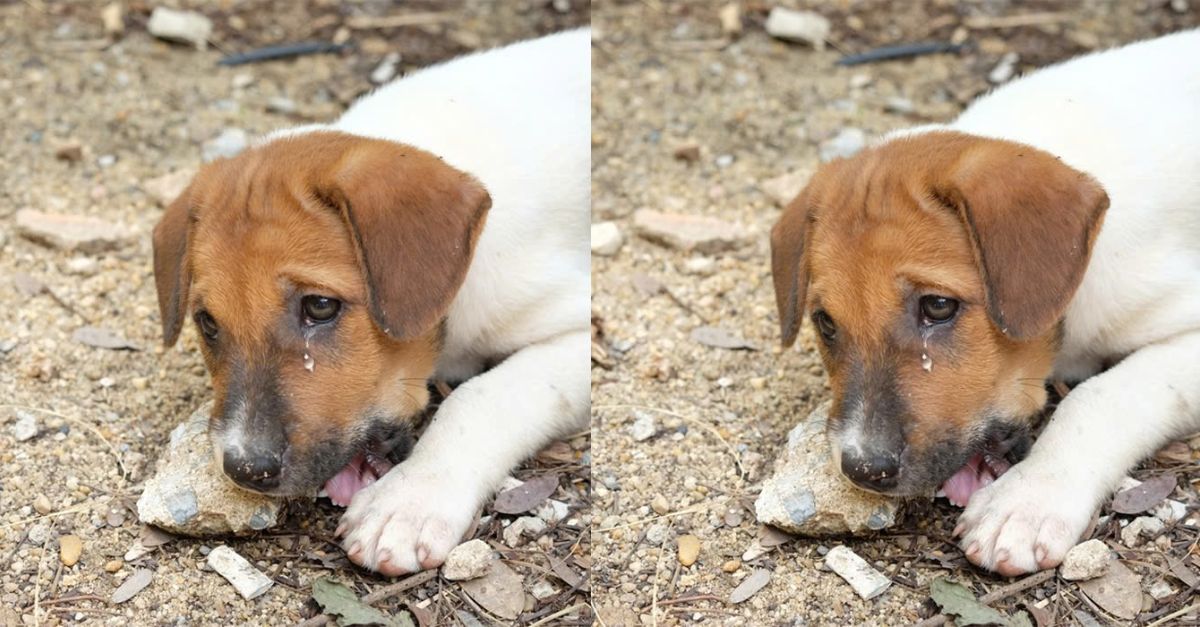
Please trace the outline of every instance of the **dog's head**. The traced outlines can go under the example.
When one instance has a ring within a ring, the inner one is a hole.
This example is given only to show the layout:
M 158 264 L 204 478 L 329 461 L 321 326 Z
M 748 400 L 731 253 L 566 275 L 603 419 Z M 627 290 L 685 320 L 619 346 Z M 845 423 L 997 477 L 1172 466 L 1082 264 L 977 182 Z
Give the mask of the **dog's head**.
M 821 168 L 772 230 L 772 270 L 784 345 L 792 345 L 807 312 L 835 395 L 828 431 L 835 459 L 846 477 L 872 491 L 901 495 L 930 493 L 942 485 L 950 499 L 960 503 L 1007 468 L 1006 455 L 1023 455 L 1029 423 L 1047 401 L 1043 384 L 1053 365 L 1065 310 L 1084 274 L 1109 198 L 1094 180 L 1043 151 L 1010 142 L 939 131 L 898 138 Z
M 154 232 L 154 266 L 165 345 L 174 345 L 187 319 L 195 323 L 216 396 L 210 426 L 216 455 L 227 476 L 243 486 L 264 493 L 287 495 L 310 494 L 332 477 L 340 481 L 331 497 L 341 502 L 382 472 L 411 446 L 410 422 L 428 403 L 426 383 L 435 366 L 444 318 L 465 277 L 491 200 L 478 182 L 426 152 L 404 145 L 323 130 L 277 139 L 204 167 L 165 213 Z

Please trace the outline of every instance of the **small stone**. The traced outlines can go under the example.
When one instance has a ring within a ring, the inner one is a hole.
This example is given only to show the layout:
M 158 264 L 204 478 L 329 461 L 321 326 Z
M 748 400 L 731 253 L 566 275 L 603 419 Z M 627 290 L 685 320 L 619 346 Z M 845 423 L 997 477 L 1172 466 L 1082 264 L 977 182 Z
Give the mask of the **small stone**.
M 701 156 L 701 148 L 698 144 L 692 143 L 679 146 L 673 151 L 673 155 L 676 160 L 684 161 L 690 163 L 697 162 Z
M 765 26 L 767 33 L 772 36 L 781 39 L 806 43 L 810 44 L 815 50 L 824 50 L 825 44 L 831 30 L 831 26 L 829 20 L 819 14 L 808 11 L 801 11 L 779 7 L 775 7 L 770 10 Z
M 710 276 L 716 273 L 717 264 L 714 258 L 702 256 L 698 256 L 690 258 L 684 262 L 683 271 L 686 274 L 700 276 Z
M 282 499 L 262 495 L 240 489 L 225 477 L 215 461 L 208 429 L 211 406 L 210 402 L 205 404 L 171 432 L 169 443 L 160 456 L 154 476 L 147 481 L 137 504 L 138 518 L 144 523 L 154 525 L 170 532 L 193 536 L 229 534 L 243 535 L 261 531 L 278 523 L 285 503 Z
M 607 221 L 591 225 L 591 252 L 596 255 L 603 256 L 614 256 L 623 245 L 624 239 L 619 227 L 615 222 Z
M 530 592 L 534 598 L 540 601 L 550 598 L 558 594 L 558 589 L 549 582 L 543 579 L 534 584 L 530 591 Z
M 278 96 L 269 99 L 266 106 L 267 110 L 271 112 L 286 115 L 294 113 L 297 109 L 297 105 L 292 99 L 284 97 Z
M 723 572 L 728 573 L 733 573 L 741 568 L 742 562 L 736 559 L 732 559 L 727 561 L 723 563 L 721 568 Z
M 244 89 L 252 85 L 256 80 L 254 74 L 245 72 L 235 74 L 232 78 L 231 84 L 234 89 Z
M 36 416 L 28 412 L 17 410 L 18 419 L 10 428 L 10 432 L 17 442 L 25 442 L 37 436 L 40 430 Z
M 212 161 L 219 158 L 229 158 L 235 156 L 244 150 L 249 142 L 248 134 L 244 130 L 237 128 L 227 128 L 216 137 L 206 142 L 202 148 L 202 157 L 205 162 Z
M 649 526 L 647 530 L 645 538 L 648 543 L 654 546 L 661 546 L 666 541 L 669 531 L 669 527 L 665 524 L 657 523 Z
M 635 420 L 628 430 L 631 436 L 635 441 L 640 442 L 645 441 L 657 435 L 659 428 L 653 414 L 645 412 L 634 411 Z
M 1123 544 L 1130 548 L 1134 548 L 1142 543 L 1143 538 L 1151 537 L 1156 535 L 1164 529 L 1164 525 L 1163 521 L 1155 517 L 1147 516 L 1142 516 L 1136 518 L 1123 528 L 1121 530 L 1120 534 Z
M 395 77 L 401 56 L 398 52 L 392 52 L 387 54 L 381 62 L 372 72 L 370 76 L 370 80 L 377 85 L 387 83 Z
M 241 596 L 248 600 L 253 599 L 263 594 L 273 585 L 273 581 L 262 573 L 232 549 L 227 546 L 220 546 L 213 549 L 206 558 L 207 565 L 230 582 Z
M 720 168 L 726 168 L 733 164 L 735 159 L 733 155 L 728 154 L 718 155 L 715 161 L 715 165 Z
M 774 475 L 765 482 L 755 506 L 759 521 L 790 533 L 808 536 L 859 535 L 884 529 L 895 524 L 900 505 L 899 500 L 859 490 L 843 478 L 833 464 L 825 427 L 831 403 L 826 402 L 813 411 L 810 416 L 790 431 L 785 450 L 777 464 Z
M 79 560 L 83 550 L 83 544 L 80 538 L 75 535 L 66 535 L 59 538 L 60 550 L 60 559 L 63 565 L 67 567 L 73 567 Z
M 1019 59 L 1019 55 L 1015 52 L 1008 52 L 1002 57 L 1000 61 L 991 71 L 988 75 L 988 81 L 994 84 L 1000 84 L 1009 81 L 1015 73 L 1017 63 Z
M 83 151 L 82 146 L 78 143 L 70 143 L 59 147 L 55 152 L 56 159 L 67 162 L 74 163 L 81 161 L 83 157 Z
M 1161 600 L 1175 594 L 1175 589 L 1168 583 L 1164 580 L 1160 579 L 1149 587 L 1148 592 L 1155 600 Z
M 674 213 L 668 213 L 642 209 L 633 214 L 634 228 L 641 237 L 674 249 L 709 254 L 739 248 L 750 240 L 750 235 L 742 226 L 711 217 Z
M 540 536 L 545 530 L 547 525 L 544 521 L 537 517 L 525 516 L 517 519 L 508 526 L 503 529 L 502 536 L 505 544 L 514 548 L 521 545 L 525 538 L 534 538 Z
M 687 534 L 679 537 L 677 541 L 678 545 L 678 560 L 681 565 L 688 567 L 694 564 L 698 559 L 701 549 L 701 541 L 696 535 Z
M 47 515 L 53 511 L 53 507 L 49 499 L 43 494 L 39 494 L 35 499 L 33 505 L 35 511 L 41 515 Z
M 772 577 L 772 571 L 765 569 L 757 569 L 743 580 L 730 594 L 730 603 L 735 604 L 739 604 L 747 600 L 756 594 L 769 583 Z
M 116 163 L 117 159 L 115 155 L 110 154 L 106 154 L 98 157 L 96 161 L 97 165 L 102 168 L 106 168 L 110 167 Z
M 208 40 L 212 33 L 213 27 L 211 20 L 199 13 L 191 11 L 181 11 L 163 7 L 155 7 L 147 24 L 147 29 L 150 34 L 161 39 L 191 44 L 201 51 L 205 48 Z
M 799 195 L 811 177 L 811 170 L 803 169 L 794 171 L 764 181 L 759 185 L 763 192 L 779 207 L 785 207 Z
M 828 162 L 840 158 L 848 158 L 856 154 L 866 146 L 866 135 L 861 129 L 850 127 L 842 129 L 837 135 L 821 143 L 819 149 L 819 157 L 822 162 Z
M 50 530 L 49 526 L 43 523 L 39 523 L 30 527 L 26 535 L 26 538 L 28 542 L 34 545 L 39 546 L 43 545 L 49 538 Z
M 17 230 L 23 237 L 50 247 L 65 251 L 75 251 L 86 254 L 95 254 L 115 249 L 130 240 L 130 234 L 123 228 L 97 218 L 71 214 L 42 212 L 30 209 L 23 209 L 16 212 Z
M 143 182 L 141 188 L 161 207 L 166 207 L 183 193 L 194 175 L 193 171 L 185 169 L 171 172 Z
M 898 96 L 894 96 L 887 99 L 884 105 L 884 110 L 890 113 L 905 115 L 915 112 L 915 105 L 910 99 Z
M 1096 578 L 1106 573 L 1113 558 L 1112 552 L 1102 540 L 1092 539 L 1076 545 L 1067 552 L 1059 569 L 1060 576 L 1065 580 L 1076 581 Z
M 1155 517 L 1167 524 L 1175 523 L 1184 518 L 1187 513 L 1187 505 L 1175 500 L 1166 499 L 1152 509 L 1151 511 Z
M 723 33 L 730 36 L 739 35 L 742 31 L 742 20 L 739 2 L 731 2 L 719 8 L 718 15 Z
M 65 262 L 65 271 L 69 274 L 80 276 L 94 276 L 99 270 L 99 264 L 94 258 L 85 256 L 75 256 Z
M 891 581 L 846 546 L 842 545 L 832 548 L 824 558 L 824 563 L 847 582 L 862 599 L 868 600 L 877 596 L 886 590 L 890 585 Z
M 570 510 L 569 506 L 564 502 L 552 499 L 547 499 L 543 504 L 539 506 L 534 510 L 534 514 L 539 518 L 546 522 L 551 524 L 560 522 L 566 518 L 569 514 Z
M 477 538 L 458 545 L 450 551 L 442 568 L 442 576 L 446 579 L 452 581 L 468 580 L 483 576 L 487 572 L 495 558 L 495 553 L 487 543 Z
M 666 499 L 663 495 L 659 494 L 654 497 L 651 503 L 651 509 L 658 515 L 664 515 L 670 512 L 670 506 Z
M 104 7 L 101 12 L 101 19 L 104 31 L 108 35 L 118 35 L 122 33 L 124 29 L 124 22 L 123 7 L 121 2 L 112 2 Z
M 119 604 L 129 600 L 147 587 L 152 581 L 154 577 L 154 571 L 147 569 L 137 569 L 134 573 L 125 580 L 113 593 L 110 601 L 114 604 Z
M 123 561 L 119 559 L 114 559 L 105 563 L 104 570 L 109 573 L 115 573 L 122 569 L 124 565 Z

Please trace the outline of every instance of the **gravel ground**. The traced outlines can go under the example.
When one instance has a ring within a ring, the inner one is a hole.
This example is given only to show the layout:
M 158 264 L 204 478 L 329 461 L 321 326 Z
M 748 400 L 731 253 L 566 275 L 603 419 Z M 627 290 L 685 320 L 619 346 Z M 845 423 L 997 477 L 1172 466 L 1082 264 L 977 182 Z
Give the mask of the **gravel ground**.
M 325 502 L 296 504 L 283 527 L 250 539 L 175 540 L 128 564 L 121 558 L 142 532 L 131 508 L 171 428 L 210 395 L 193 331 L 173 349 L 162 350 L 150 259 L 150 231 L 162 212 L 147 182 L 174 171 L 194 169 L 201 161 L 201 146 L 230 127 L 253 134 L 310 120 L 330 119 L 372 85 L 367 78 L 389 52 L 400 52 L 399 73 L 465 52 L 587 22 L 587 0 L 490 3 L 482 0 L 393 2 L 369 0 L 345 6 L 329 1 L 256 0 L 166 3 L 199 10 L 215 21 L 214 46 L 205 51 L 155 40 L 145 30 L 152 2 L 124 2 L 123 34 L 107 36 L 102 28 L 100 1 L 0 2 L 0 152 L 0 470 L 0 625 L 80 623 L 115 624 L 293 624 L 314 614 L 309 584 L 327 573 L 349 584 L 361 595 L 388 582 L 349 565 L 331 539 L 340 511 Z M 590 566 L 588 436 L 584 434 L 555 447 L 516 474 L 523 478 L 557 471 L 561 482 L 555 497 L 571 505 L 572 515 L 533 544 L 501 551 L 529 588 L 545 579 L 557 592 L 541 601 L 528 598 L 523 624 L 584 602 L 587 580 L 573 587 L 550 575 L 552 557 L 581 578 Z M 15 213 L 23 207 L 93 217 L 129 231 L 102 251 L 72 252 L 33 243 L 15 233 Z M 382 603 L 385 609 L 408 608 L 425 625 L 491 622 L 454 584 L 435 578 Z M 217 574 L 204 570 L 204 554 L 227 543 L 275 579 L 274 588 L 255 601 L 245 601 Z M 215 65 L 222 53 L 308 39 L 347 37 L 353 48 L 344 52 L 230 68 Z M 71 338 L 76 329 L 91 325 L 115 331 L 139 350 L 109 350 L 87 346 Z M 139 568 L 155 572 L 149 587 L 122 605 L 109 602 L 113 591 Z M 425 25 L 381 28 L 370 17 L 445 11 Z M 60 538 L 72 535 L 82 539 L 82 557 L 71 567 L 59 561 Z M 510 517 L 492 516 L 481 524 L 477 536 L 495 542 Z M 18 442 L 19 421 L 33 415 L 40 433 Z M 590 622 L 584 605 L 561 615 L 560 624 Z
M 870 538 L 825 541 L 794 540 L 747 564 L 741 557 L 760 532 L 753 513 L 754 498 L 789 429 L 829 395 L 808 324 L 796 350 L 779 350 L 766 235 L 780 212 L 762 184 L 785 173 L 812 171 L 822 143 L 850 127 L 874 134 L 898 127 L 950 119 L 989 85 L 987 77 L 1007 53 L 1018 53 L 1015 70 L 1022 71 L 1083 52 L 1199 24 L 1200 7 L 1162 2 L 930 2 L 808 2 L 832 20 L 832 45 L 824 51 L 773 40 L 762 29 L 770 3 L 741 2 L 743 35 L 724 35 L 718 15 L 723 2 L 601 2 L 592 9 L 595 34 L 593 122 L 593 221 L 615 221 L 625 240 L 615 256 L 592 256 L 596 337 L 593 372 L 594 536 L 594 602 L 603 625 L 715 623 L 732 625 L 907 624 L 932 615 L 928 584 L 947 574 L 982 594 L 1008 582 L 969 567 L 949 535 L 959 511 L 943 502 L 915 504 L 898 527 Z M 746 243 L 705 255 L 653 243 L 634 235 L 632 213 L 640 208 L 707 216 L 750 230 Z M 1190 604 L 1188 587 L 1164 572 L 1169 561 L 1197 573 L 1195 528 L 1174 530 L 1151 549 L 1120 553 L 1146 588 L 1165 578 L 1175 593 L 1157 601 L 1147 596 L 1138 622 L 1154 621 Z M 1081 595 L 1076 585 L 1051 578 L 1000 602 L 1007 609 L 1034 605 L 1063 624 L 1114 620 Z M 889 592 L 862 602 L 843 581 L 820 565 L 827 547 L 845 543 L 893 580 Z M 835 67 L 838 56 L 888 44 L 952 39 L 972 44 L 966 51 L 855 67 Z M 1152 476 L 1169 467 L 1184 473 L 1175 497 L 1195 507 L 1200 439 L 1177 445 L 1175 461 L 1152 464 L 1137 476 Z M 1062 10 L 1074 12 L 1030 26 L 968 28 L 966 19 Z M 690 338 L 693 328 L 719 326 L 753 347 L 753 351 L 712 348 Z M 759 568 L 771 574 L 770 583 L 747 601 L 731 604 L 730 591 Z M 683 567 L 675 555 L 679 535 L 699 537 L 699 561 Z M 1095 534 L 1113 544 L 1120 522 L 1114 517 Z M 1170 619 L 1185 625 L 1198 621 L 1195 609 Z

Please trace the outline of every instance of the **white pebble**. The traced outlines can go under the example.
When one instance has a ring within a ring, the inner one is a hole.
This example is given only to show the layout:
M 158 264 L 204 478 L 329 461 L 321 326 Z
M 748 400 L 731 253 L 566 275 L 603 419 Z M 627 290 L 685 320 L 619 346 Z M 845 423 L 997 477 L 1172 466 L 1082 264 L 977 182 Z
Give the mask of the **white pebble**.
M 847 582 L 862 599 L 868 600 L 877 596 L 886 590 L 890 585 L 890 580 L 876 570 L 869 564 L 846 546 L 838 546 L 831 549 L 825 557 L 824 563 Z
M 273 585 L 273 581 L 258 570 L 244 558 L 227 546 L 221 546 L 213 549 L 207 557 L 206 562 L 209 567 L 220 574 L 231 583 L 242 597 L 248 600 L 253 599 L 265 593 Z

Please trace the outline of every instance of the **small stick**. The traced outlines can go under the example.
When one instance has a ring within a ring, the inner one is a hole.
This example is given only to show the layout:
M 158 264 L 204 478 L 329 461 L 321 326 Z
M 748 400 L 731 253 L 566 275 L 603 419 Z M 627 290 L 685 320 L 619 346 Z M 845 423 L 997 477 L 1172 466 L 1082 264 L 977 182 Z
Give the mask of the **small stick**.
M 218 61 L 218 65 L 225 66 L 232 66 L 313 54 L 338 52 L 345 48 L 346 44 L 335 44 L 317 41 L 311 41 L 266 47 L 245 52 L 228 55 Z
M 1189 606 L 1182 608 L 1155 621 L 1153 623 L 1149 623 L 1146 627 L 1156 627 L 1182 615 L 1194 610 L 1200 610 L 1200 601 Z
M 978 598 L 979 602 L 985 605 L 989 605 L 1030 588 L 1034 587 L 1051 579 L 1056 575 L 1055 569 L 1049 569 L 1031 575 L 1015 582 L 999 588 Z M 938 614 L 915 624 L 915 627 L 938 627 L 946 623 L 949 617 L 944 614 Z
M 861 53 L 843 56 L 835 64 L 842 66 L 850 66 L 887 60 L 891 60 L 940 53 L 953 53 L 963 49 L 963 45 L 944 42 L 923 42 L 921 43 L 905 44 L 881 47 Z
M 548 624 L 554 619 L 558 618 L 574 611 L 589 607 L 587 603 L 581 602 L 560 610 L 529 625 L 528 627 L 540 627 Z

